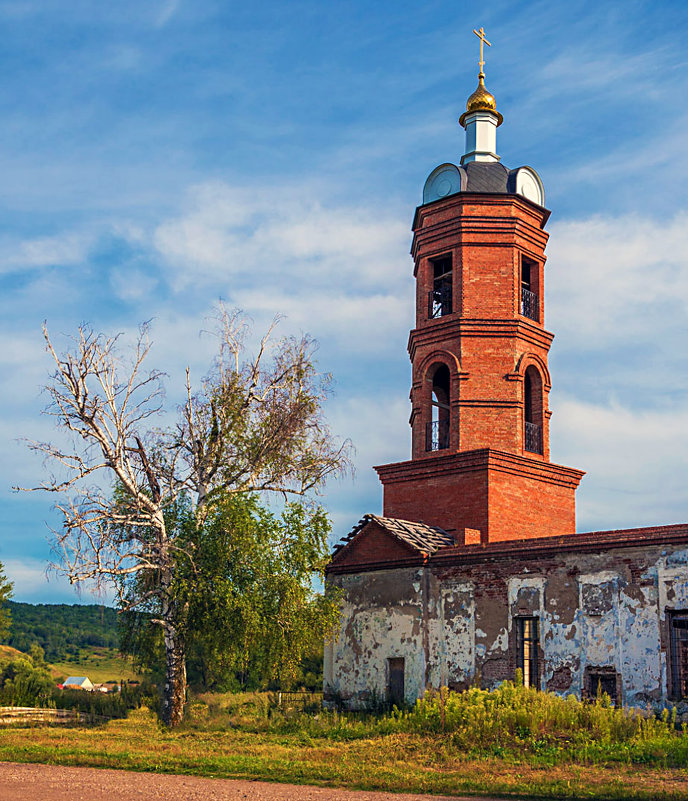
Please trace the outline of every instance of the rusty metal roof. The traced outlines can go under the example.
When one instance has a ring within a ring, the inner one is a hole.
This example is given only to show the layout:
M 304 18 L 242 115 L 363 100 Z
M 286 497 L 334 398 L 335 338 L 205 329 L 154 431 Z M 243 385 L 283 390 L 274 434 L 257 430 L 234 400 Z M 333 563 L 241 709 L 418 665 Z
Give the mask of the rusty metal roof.
M 440 528 L 422 523 L 392 518 L 383 517 L 372 514 L 366 514 L 357 524 L 348 535 L 341 540 L 335 547 L 334 554 L 338 552 L 356 537 L 359 532 L 370 522 L 375 523 L 398 539 L 423 553 L 431 554 L 441 548 L 454 545 L 454 540 L 452 536 Z

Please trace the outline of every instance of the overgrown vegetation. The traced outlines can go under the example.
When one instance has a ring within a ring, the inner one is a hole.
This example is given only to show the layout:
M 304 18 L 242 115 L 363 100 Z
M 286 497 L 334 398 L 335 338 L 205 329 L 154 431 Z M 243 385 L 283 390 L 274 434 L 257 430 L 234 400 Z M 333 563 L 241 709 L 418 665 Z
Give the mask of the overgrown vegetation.
M 178 773 L 401 792 L 556 798 L 641 799 L 656 801 L 688 799 L 686 736 L 673 726 L 670 713 L 658 718 L 614 709 L 603 696 L 591 704 L 562 698 L 507 683 L 493 693 L 474 689 L 461 693 L 430 693 L 411 710 L 394 710 L 382 714 L 325 712 L 314 707 L 303 711 L 278 706 L 276 693 L 208 694 L 195 697 L 187 706 L 185 723 L 173 730 L 162 727 L 156 717 L 145 709 L 133 710 L 127 719 L 91 728 L 0 728 L 0 759 Z
M 83 652 L 90 652 L 94 648 L 119 648 L 117 613 L 114 609 L 100 605 L 32 604 L 8 601 L 7 608 L 12 620 L 8 631 L 0 639 L 0 643 L 9 645 L 21 651 L 28 653 L 32 645 L 37 644 L 44 650 L 46 659 L 50 662 L 78 660 Z
M 321 711 L 278 708 L 275 695 L 255 693 L 198 696 L 190 704 L 187 726 L 194 729 L 220 730 L 230 728 L 251 732 L 289 733 L 335 741 L 344 741 L 409 734 L 440 738 L 448 752 L 478 758 L 495 756 L 509 760 L 551 764 L 576 763 L 583 764 L 617 762 L 679 767 L 688 767 L 688 740 L 683 727 L 677 726 L 675 710 L 665 709 L 659 717 L 647 711 L 615 708 L 605 694 L 590 702 L 523 687 L 513 682 L 505 682 L 497 689 L 490 691 L 473 688 L 464 692 L 430 691 L 409 710 L 394 709 L 386 713 Z
M 47 704 L 55 688 L 55 681 L 44 658 L 44 651 L 35 643 L 31 648 L 29 654 L 22 654 L 14 658 L 0 663 L 0 705 L 11 706 L 38 706 Z

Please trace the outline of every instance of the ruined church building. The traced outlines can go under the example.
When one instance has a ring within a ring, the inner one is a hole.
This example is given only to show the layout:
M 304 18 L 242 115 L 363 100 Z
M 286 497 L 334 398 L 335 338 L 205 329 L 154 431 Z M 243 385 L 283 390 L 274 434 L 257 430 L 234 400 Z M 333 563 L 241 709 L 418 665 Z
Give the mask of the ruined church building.
M 553 334 L 545 329 L 544 283 L 547 210 L 542 182 L 532 167 L 505 168 L 496 152 L 496 132 L 503 119 L 483 81 L 482 32 L 479 83 L 459 121 L 466 133 L 466 147 L 459 166 L 446 162 L 430 173 L 414 218 L 412 251 L 416 284 L 416 323 L 407 343 L 412 366 L 411 407 L 412 459 L 376 467 L 384 492 L 383 515 L 367 514 L 335 549 L 326 578 L 343 592 L 339 634 L 325 647 L 325 692 L 352 707 L 364 706 L 373 696 L 410 704 L 429 688 L 493 687 L 522 669 L 526 685 L 563 694 L 594 695 L 600 686 L 618 703 L 636 705 L 676 703 L 688 697 L 688 524 L 576 534 L 575 493 L 584 472 L 550 462 L 548 396 L 552 383 L 547 364 Z

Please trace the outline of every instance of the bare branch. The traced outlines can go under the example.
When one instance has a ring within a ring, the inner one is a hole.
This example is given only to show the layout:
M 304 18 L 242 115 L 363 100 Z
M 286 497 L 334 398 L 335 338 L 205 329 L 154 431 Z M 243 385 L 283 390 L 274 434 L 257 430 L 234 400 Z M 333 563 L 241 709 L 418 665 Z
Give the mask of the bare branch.
M 218 353 L 210 372 L 195 389 L 187 368 L 184 400 L 174 429 L 154 429 L 153 420 L 163 409 L 162 373 L 145 367 L 151 348 L 148 323 L 141 326 L 128 360 L 123 359 L 120 336 L 108 337 L 81 326 L 65 354 L 57 351 L 44 325 L 45 344 L 56 368 L 46 389 L 49 400 L 45 413 L 53 417 L 70 445 L 31 441 L 26 444 L 56 467 L 57 474 L 30 490 L 40 489 L 56 494 L 63 527 L 54 533 L 54 551 L 71 583 L 114 584 L 122 610 L 153 608 L 163 629 L 167 658 L 167 684 L 173 696 L 170 721 L 181 714 L 183 696 L 178 687 L 185 682 L 183 644 L 187 599 L 182 598 L 176 578 L 182 565 L 186 576 L 196 576 L 193 533 L 200 531 L 214 500 L 227 493 L 270 492 L 301 496 L 318 491 L 328 477 L 349 471 L 351 443 L 335 441 L 324 419 L 323 404 L 329 394 L 330 376 L 317 373 L 314 362 L 315 343 L 307 337 L 275 339 L 280 317 L 276 316 L 251 357 L 247 353 L 248 325 L 243 315 L 220 307 L 217 318 Z

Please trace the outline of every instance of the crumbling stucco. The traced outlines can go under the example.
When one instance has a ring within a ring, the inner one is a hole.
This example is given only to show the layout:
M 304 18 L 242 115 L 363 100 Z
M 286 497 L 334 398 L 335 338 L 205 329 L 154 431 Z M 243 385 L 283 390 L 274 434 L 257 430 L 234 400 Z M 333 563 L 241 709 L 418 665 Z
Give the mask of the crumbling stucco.
M 341 587 L 343 595 L 341 622 L 337 639 L 325 649 L 325 681 L 328 689 L 354 705 L 366 704 L 373 694 L 383 698 L 387 690 L 389 658 L 404 658 L 405 698 L 410 704 L 429 687 L 447 686 L 458 689 L 477 683 L 489 688 L 514 675 L 517 657 L 514 621 L 520 616 L 536 617 L 539 622 L 539 678 L 541 688 L 564 694 L 584 694 L 590 671 L 605 671 L 618 676 L 619 700 L 628 705 L 662 704 L 668 700 L 666 610 L 688 611 L 688 548 L 648 546 L 642 548 L 579 554 L 568 552 L 539 563 L 513 558 L 488 564 L 459 565 L 449 568 L 414 567 L 336 575 L 328 579 Z

